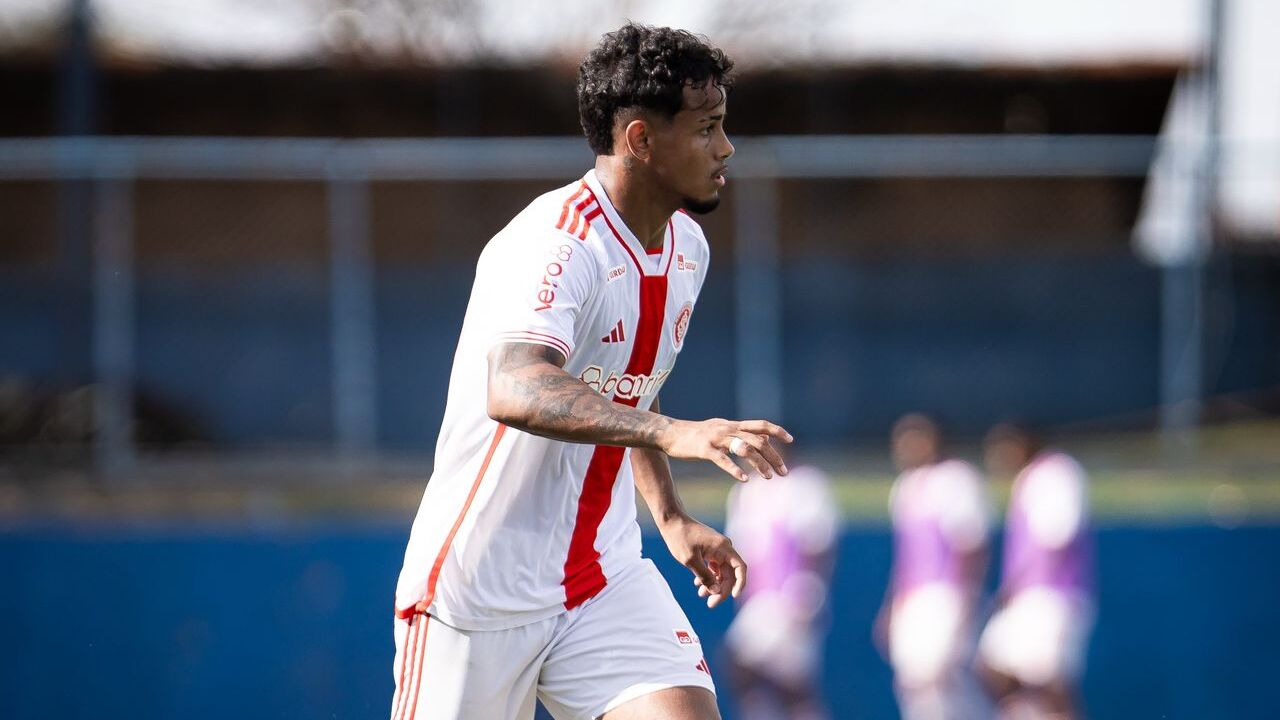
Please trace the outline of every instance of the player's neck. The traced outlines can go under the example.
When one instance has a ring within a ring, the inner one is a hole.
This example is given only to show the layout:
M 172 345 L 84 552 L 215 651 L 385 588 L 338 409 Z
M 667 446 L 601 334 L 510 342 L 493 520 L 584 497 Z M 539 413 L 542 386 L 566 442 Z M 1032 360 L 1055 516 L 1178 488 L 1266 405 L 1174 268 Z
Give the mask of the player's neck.
M 668 221 L 679 206 L 644 177 L 643 172 L 625 168 L 618 158 L 610 156 L 598 156 L 596 163 L 596 174 L 610 201 L 626 225 L 646 249 L 660 248 L 664 243 Z

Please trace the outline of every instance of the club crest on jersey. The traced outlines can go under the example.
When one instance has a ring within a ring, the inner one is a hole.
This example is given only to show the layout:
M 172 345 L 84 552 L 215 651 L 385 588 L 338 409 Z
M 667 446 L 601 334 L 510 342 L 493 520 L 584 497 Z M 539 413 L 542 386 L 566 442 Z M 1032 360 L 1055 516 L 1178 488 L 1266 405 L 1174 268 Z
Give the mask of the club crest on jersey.
M 693 306 L 691 302 L 686 302 L 678 313 L 672 326 L 672 339 L 673 345 L 676 350 L 680 350 L 687 331 L 691 316 Z
M 581 372 L 579 379 L 593 389 L 604 395 L 614 394 L 617 399 L 631 400 L 654 394 L 659 390 L 671 369 L 658 369 L 649 374 L 641 374 L 635 375 L 628 373 L 620 375 L 615 371 L 610 371 L 606 378 L 604 368 L 596 365 L 589 365 Z
M 673 630 L 677 643 L 684 646 L 700 645 L 700 639 L 689 630 L 679 629 L 673 629 Z
M 676 260 L 676 267 L 678 271 L 688 272 L 692 272 L 696 271 L 698 267 L 698 262 L 691 260 L 687 260 L 683 253 L 677 253 Z

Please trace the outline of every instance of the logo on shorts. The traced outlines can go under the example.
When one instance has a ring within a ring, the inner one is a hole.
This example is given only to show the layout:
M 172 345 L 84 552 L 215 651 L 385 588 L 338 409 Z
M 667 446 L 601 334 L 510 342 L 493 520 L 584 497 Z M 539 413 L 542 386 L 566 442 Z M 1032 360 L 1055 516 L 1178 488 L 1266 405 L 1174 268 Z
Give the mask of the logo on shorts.
M 688 630 L 674 629 L 673 631 L 677 642 L 683 646 L 700 645 L 700 639 L 689 631 Z
M 680 349 L 686 334 L 690 320 L 693 306 L 691 302 L 686 302 L 677 315 L 672 328 L 672 335 L 673 345 L 676 350 Z
M 711 670 L 710 672 L 709 665 L 704 657 L 696 666 L 695 664 L 695 669 L 704 672 L 709 675 L 711 675 Z

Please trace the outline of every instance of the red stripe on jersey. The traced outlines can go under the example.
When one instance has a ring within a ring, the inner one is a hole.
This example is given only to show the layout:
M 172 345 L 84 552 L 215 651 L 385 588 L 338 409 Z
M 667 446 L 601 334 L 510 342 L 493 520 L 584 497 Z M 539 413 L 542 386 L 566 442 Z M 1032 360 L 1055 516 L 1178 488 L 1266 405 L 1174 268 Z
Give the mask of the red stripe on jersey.
M 600 554 L 595 545 L 600 526 L 611 504 L 613 487 L 625 456 L 625 448 L 613 446 L 597 446 L 589 463 L 579 500 L 579 506 L 564 568 L 565 607 L 572 610 L 598 593 L 607 583 L 599 562 Z M 664 276 L 642 276 L 640 285 L 639 314 L 634 343 L 626 372 L 633 375 L 650 374 L 654 366 L 664 324 L 668 279 Z M 634 407 L 639 403 L 639 396 L 624 400 L 615 396 L 612 401 Z
M 640 289 L 640 311 L 635 334 L 635 343 L 626 372 L 632 375 L 651 374 L 655 363 L 665 317 L 665 309 L 668 287 L 668 280 L 666 276 L 647 276 L 641 278 Z
M 590 227 L 591 223 L 594 219 L 602 214 L 602 211 L 598 204 L 585 214 L 582 228 L 577 237 L 581 240 L 585 240 L 587 232 Z
M 665 276 L 669 271 L 672 261 L 676 254 L 676 243 L 673 222 L 669 219 L 668 223 L 670 236 L 671 251 L 668 257 L 668 261 L 666 267 L 663 272 Z
M 600 556 L 594 545 L 599 527 L 611 503 L 612 487 L 624 457 L 625 448 L 613 446 L 597 446 L 590 460 L 579 499 L 578 510 L 564 568 L 565 608 L 573 609 L 598 593 L 607 583 L 598 561 Z
M 436 587 L 440 572 L 453 540 L 463 521 L 476 495 L 484 476 L 507 426 L 498 422 L 495 433 L 465 501 L 437 556 L 429 575 L 424 598 L 415 605 L 396 612 L 399 618 L 410 618 L 416 613 L 426 613 L 434 599 Z
M 589 195 L 575 205 L 572 212 L 572 218 L 567 228 L 567 232 L 572 235 L 577 235 L 577 228 L 582 216 L 583 210 L 595 200 L 594 195 Z
M 580 196 L 585 192 L 591 197 L 591 192 L 584 180 L 576 192 L 566 199 L 562 207 L 562 211 L 556 224 L 556 229 L 564 229 L 564 225 L 570 211 L 571 207 Z
M 633 251 L 617 230 L 612 224 L 607 213 L 601 213 L 604 219 L 616 239 L 632 259 L 638 271 L 644 276 L 644 268 Z

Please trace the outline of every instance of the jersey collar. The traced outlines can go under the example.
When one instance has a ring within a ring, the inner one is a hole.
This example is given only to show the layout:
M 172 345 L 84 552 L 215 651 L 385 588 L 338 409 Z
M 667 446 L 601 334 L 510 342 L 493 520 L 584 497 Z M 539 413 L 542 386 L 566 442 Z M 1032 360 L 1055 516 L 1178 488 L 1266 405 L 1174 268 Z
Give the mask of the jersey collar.
M 675 241 L 673 220 L 669 219 L 662 255 L 649 255 L 646 251 L 644 245 L 637 239 L 621 217 L 598 178 L 595 169 L 590 169 L 583 179 L 601 207 L 606 227 L 602 229 L 603 234 L 611 235 L 625 248 L 635 264 L 643 275 L 664 275 L 669 269 L 674 252 Z

